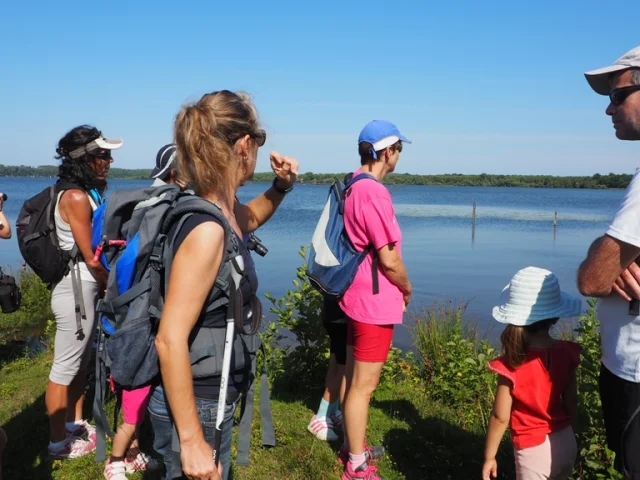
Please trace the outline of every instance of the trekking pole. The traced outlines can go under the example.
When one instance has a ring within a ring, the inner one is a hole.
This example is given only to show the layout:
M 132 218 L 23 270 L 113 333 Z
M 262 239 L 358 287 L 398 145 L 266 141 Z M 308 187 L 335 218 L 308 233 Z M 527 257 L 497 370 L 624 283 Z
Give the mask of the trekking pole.
M 219 465 L 222 428 L 225 412 L 227 393 L 235 331 L 235 323 L 236 299 L 235 292 L 239 291 L 244 267 L 244 262 L 242 256 L 238 254 L 232 262 L 231 274 L 235 288 L 234 293 L 229 300 L 227 311 L 225 344 L 224 349 L 220 388 L 217 413 L 216 418 L 216 427 L 214 439 L 213 453 L 213 457 L 216 467 Z

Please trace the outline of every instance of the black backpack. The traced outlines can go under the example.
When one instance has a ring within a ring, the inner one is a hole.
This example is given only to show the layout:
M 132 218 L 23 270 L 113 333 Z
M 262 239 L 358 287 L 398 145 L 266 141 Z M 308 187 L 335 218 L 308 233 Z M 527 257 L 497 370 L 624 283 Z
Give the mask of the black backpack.
M 14 312 L 19 309 L 21 302 L 21 295 L 15 279 L 13 276 L 4 274 L 4 273 L 0 268 L 0 307 L 3 313 L 5 314 Z
M 85 191 L 82 187 L 68 182 L 59 181 L 25 201 L 20 211 L 16 224 L 19 249 L 25 261 L 34 272 L 39 276 L 42 281 L 50 286 L 60 281 L 70 270 L 70 263 L 77 255 L 77 248 L 70 252 L 62 251 L 59 247 L 58 240 L 55 229 L 54 213 L 58 195 L 62 190 L 77 189 Z

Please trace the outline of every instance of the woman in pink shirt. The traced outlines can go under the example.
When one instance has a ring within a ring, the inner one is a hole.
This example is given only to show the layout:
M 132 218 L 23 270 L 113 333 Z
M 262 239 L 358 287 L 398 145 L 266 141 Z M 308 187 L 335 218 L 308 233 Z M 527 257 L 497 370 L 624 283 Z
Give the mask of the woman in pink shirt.
M 377 480 L 381 478 L 369 461 L 379 456 L 380 451 L 365 446 L 365 437 L 370 399 L 378 384 L 383 365 L 387 358 L 391 343 L 394 325 L 402 323 L 403 315 L 411 296 L 411 287 L 401 255 L 401 232 L 395 216 L 390 194 L 381 182 L 386 175 L 394 170 L 404 143 L 410 143 L 391 122 L 376 120 L 364 126 L 358 141 L 362 167 L 354 175 L 366 174 L 371 177 L 356 182 L 346 191 L 344 219 L 346 231 L 355 248 L 360 251 L 370 248 L 371 252 L 361 264 L 352 284 L 340 300 L 340 306 L 348 317 L 348 326 L 346 378 L 347 382 L 344 410 L 346 433 L 341 458 L 345 464 L 342 480 L 362 479 Z

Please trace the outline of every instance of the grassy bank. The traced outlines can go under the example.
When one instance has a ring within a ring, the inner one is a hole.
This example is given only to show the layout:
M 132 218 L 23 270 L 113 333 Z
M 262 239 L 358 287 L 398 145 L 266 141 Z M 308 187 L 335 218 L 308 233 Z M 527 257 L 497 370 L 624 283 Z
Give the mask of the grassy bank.
M 486 368 L 486 363 L 498 353 L 491 345 L 479 340 L 474 329 L 465 322 L 464 305 L 443 304 L 416 314 L 414 335 L 417 354 L 407 354 L 393 348 L 373 399 L 367 436 L 370 444 L 384 444 L 388 454 L 379 462 L 380 472 L 386 479 L 478 479 L 483 459 L 484 435 L 493 400 L 496 378 Z M 265 450 L 260 447 L 259 412 L 255 411 L 250 468 L 234 468 L 232 479 L 339 479 L 340 467 L 336 460 L 337 445 L 318 441 L 306 431 L 307 424 L 319 402 L 328 355 L 327 340 L 320 321 L 320 296 L 311 288 L 301 265 L 291 290 L 281 299 L 269 297 L 272 312 L 278 317 L 263 333 L 270 376 L 277 447 Z M 48 425 L 43 400 L 52 354 L 49 350 L 32 358 L 0 349 L 0 422 L 11 438 L 5 457 L 6 478 L 101 479 L 102 467 L 89 458 L 65 462 L 49 462 L 46 455 Z M 619 478 L 611 468 L 611 454 L 605 448 L 597 385 L 600 352 L 597 322 L 591 307 L 572 334 L 583 347 L 583 358 L 579 373 L 579 404 L 580 422 L 577 427 L 580 455 L 573 479 Z M 509 439 L 505 438 L 499 457 L 500 479 L 514 479 L 513 461 Z M 299 342 L 283 346 L 282 337 L 293 333 Z M 150 451 L 150 438 L 148 434 L 142 441 L 143 447 Z M 159 478 L 152 474 L 143 478 Z

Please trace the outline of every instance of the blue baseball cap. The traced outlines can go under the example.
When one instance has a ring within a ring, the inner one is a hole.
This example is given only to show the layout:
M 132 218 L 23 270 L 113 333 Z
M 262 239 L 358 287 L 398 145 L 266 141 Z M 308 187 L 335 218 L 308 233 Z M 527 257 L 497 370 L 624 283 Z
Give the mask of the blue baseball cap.
M 382 150 L 400 141 L 410 144 L 412 142 L 402 135 L 396 126 L 390 122 L 382 120 L 373 120 L 366 125 L 362 130 L 359 136 L 358 143 L 367 142 L 373 144 L 372 154 L 373 158 L 377 158 L 377 154 L 374 152 Z

